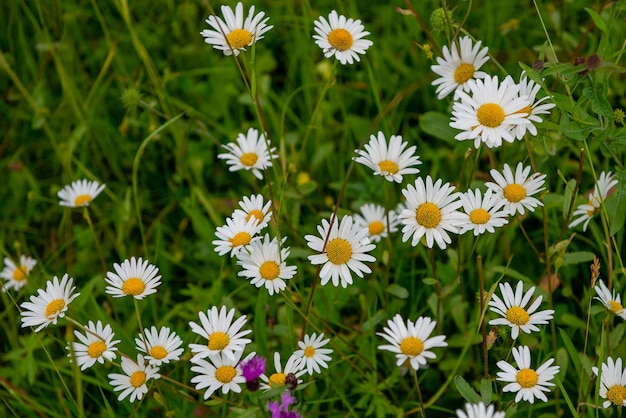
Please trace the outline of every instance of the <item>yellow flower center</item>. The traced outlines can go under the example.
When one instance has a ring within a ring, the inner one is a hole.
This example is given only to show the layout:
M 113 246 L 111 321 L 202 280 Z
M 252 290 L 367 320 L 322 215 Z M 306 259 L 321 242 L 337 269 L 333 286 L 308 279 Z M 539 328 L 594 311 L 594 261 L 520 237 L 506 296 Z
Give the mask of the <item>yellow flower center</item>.
M 269 384 L 271 387 L 284 386 L 285 384 L 286 379 L 286 375 L 283 373 L 273 373 L 269 378 Z
M 62 311 L 65 306 L 65 300 L 63 299 L 55 299 L 48 303 L 48 304 L 46 308 L 45 314 L 48 319 L 51 316 L 56 315 Z
M 341 28 L 336 28 L 329 33 L 328 37 L 328 41 L 333 48 L 340 51 L 345 51 L 349 49 L 353 44 L 353 38 L 350 32 L 345 29 Z
M 462 84 L 472 78 L 475 72 L 475 68 L 472 64 L 466 63 L 461 63 L 456 69 L 454 73 L 454 79 L 457 84 Z
M 240 161 L 244 166 L 251 167 L 255 165 L 258 159 L 258 155 L 255 153 L 245 153 L 240 157 Z
M 350 260 L 352 253 L 352 248 L 350 244 L 344 239 L 340 238 L 336 238 L 327 243 L 326 250 L 327 256 L 330 262 L 337 265 L 343 264 Z
M 274 280 L 279 276 L 280 272 L 280 267 L 276 262 L 272 261 L 266 261 L 260 266 L 259 271 L 263 279 L 268 280 Z
M 166 357 L 168 353 L 166 349 L 164 347 L 160 346 L 155 346 L 150 349 L 150 354 L 155 360 L 160 360 Z
M 512 203 L 516 203 L 519 202 L 526 197 L 526 189 L 522 186 L 516 183 L 512 183 L 503 188 L 503 195 L 506 200 Z
M 487 127 L 494 128 L 500 126 L 504 119 L 505 115 L 503 108 L 499 105 L 494 103 L 486 103 L 488 104 L 481 105 L 477 111 L 477 118 L 480 124 Z
M 434 228 L 438 226 L 441 220 L 441 212 L 438 205 L 428 202 L 422 204 L 417 208 L 416 213 L 416 219 L 417 223 L 426 228 Z
M 420 354 L 423 350 L 424 346 L 423 342 L 419 339 L 414 337 L 407 337 L 402 341 L 400 345 L 400 349 L 402 353 L 408 356 L 416 356 Z
M 209 337 L 208 348 L 211 350 L 222 350 L 227 347 L 230 341 L 229 336 L 225 333 L 220 331 L 212 333 Z
M 88 346 L 87 350 L 87 354 L 92 358 L 99 358 L 106 350 L 106 345 L 104 342 L 100 341 L 95 341 Z
M 253 217 L 257 219 L 259 223 L 263 221 L 264 219 L 264 215 L 262 211 L 258 209 L 254 209 L 249 212 L 246 218 L 246 222 L 247 222 Z
M 626 397 L 626 387 L 619 385 L 615 385 L 607 390 L 606 398 L 614 404 L 619 406 L 623 405 L 624 401 Z
M 123 294 L 135 296 L 142 294 L 145 289 L 145 285 L 144 281 L 139 278 L 132 277 L 126 280 L 122 286 L 122 291 L 125 293 Z
M 215 378 L 220 382 L 225 384 L 231 382 L 236 375 L 236 370 L 234 367 L 230 366 L 222 366 L 218 368 L 217 367 L 215 374 Z
M 369 224 L 368 229 L 370 234 L 373 235 L 378 235 L 383 233 L 385 228 L 383 222 L 379 221 L 374 221 Z
M 27 268 L 26 266 L 21 265 L 15 269 L 12 276 L 14 281 L 20 281 L 25 279 L 26 278 L 26 274 Z
M 479 208 L 472 211 L 469 216 L 470 221 L 474 224 L 485 224 L 489 221 L 491 216 L 488 211 L 482 208 Z
M 309 358 L 314 356 L 316 352 L 316 350 L 311 346 L 307 346 L 304 351 L 304 356 Z
M 252 238 L 250 234 L 246 232 L 239 232 L 232 238 L 228 240 L 232 243 L 232 247 L 236 247 L 249 244 Z
M 146 381 L 146 376 L 145 372 L 141 371 L 137 371 L 132 374 L 132 375 L 130 379 L 130 382 L 133 387 L 137 388 L 143 385 Z
M 251 44 L 252 38 L 252 34 L 248 30 L 244 29 L 235 29 L 229 33 L 226 37 L 229 45 L 234 49 L 241 49 Z
M 530 388 L 534 387 L 537 383 L 538 379 L 538 375 L 533 369 L 527 368 L 519 371 L 516 376 L 516 379 L 522 388 Z
M 530 105 L 528 105 L 516 112 L 518 114 L 525 113 L 529 115 L 530 115 L 532 111 L 532 109 Z
M 586 211 L 586 212 L 589 217 L 593 217 L 596 213 L 596 209 L 592 201 L 591 200 L 587 203 L 593 207 L 593 209 L 590 209 Z
M 621 314 L 623 310 L 623 306 L 619 302 L 613 301 L 609 301 L 610 307 L 609 309 L 616 314 Z
M 78 196 L 77 196 L 74 201 L 75 206 L 83 206 L 87 205 L 93 200 L 91 196 L 88 194 L 82 194 Z
M 379 161 L 378 165 L 381 172 L 386 172 L 390 174 L 394 174 L 398 173 L 399 169 L 398 165 L 394 162 L 389 160 L 384 160 L 380 162 Z
M 530 317 L 526 310 L 518 306 L 513 306 L 507 310 L 506 315 L 507 320 L 512 323 L 516 325 L 524 325 L 529 321 Z

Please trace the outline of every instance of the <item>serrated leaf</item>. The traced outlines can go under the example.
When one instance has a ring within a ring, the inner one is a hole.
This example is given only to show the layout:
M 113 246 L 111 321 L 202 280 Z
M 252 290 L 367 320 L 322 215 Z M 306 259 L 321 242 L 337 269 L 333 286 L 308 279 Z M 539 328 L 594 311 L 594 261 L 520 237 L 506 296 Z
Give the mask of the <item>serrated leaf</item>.
M 399 298 L 404 299 L 408 298 L 409 294 L 408 290 L 405 288 L 397 284 L 391 284 L 391 285 L 387 287 L 386 291 L 391 294 Z
M 626 171 L 623 171 L 615 176 L 618 181 L 615 192 L 606 200 L 605 205 L 608 217 L 609 229 L 610 235 L 614 235 L 623 229 L 626 221 Z
M 454 143 L 455 141 L 454 137 L 460 132 L 450 126 L 450 116 L 438 112 L 430 111 L 423 114 L 419 119 L 419 126 L 421 130 L 427 134 L 439 139 Z
M 588 98 L 591 102 L 591 108 L 593 112 L 599 115 L 603 116 L 609 120 L 612 120 L 613 116 L 613 111 L 611 106 L 607 99 L 607 90 L 604 84 L 599 82 L 593 86 L 587 87 L 583 89 L 583 95 Z
M 590 8 L 587 7 L 583 8 L 588 12 L 597 28 L 601 30 L 602 32 L 606 32 L 607 31 L 607 27 L 606 23 L 598 13 L 594 10 Z
M 458 375 L 454 377 L 454 382 L 457 389 L 461 396 L 467 401 L 471 403 L 477 403 L 481 402 L 481 398 L 471 387 L 465 380 L 462 376 Z

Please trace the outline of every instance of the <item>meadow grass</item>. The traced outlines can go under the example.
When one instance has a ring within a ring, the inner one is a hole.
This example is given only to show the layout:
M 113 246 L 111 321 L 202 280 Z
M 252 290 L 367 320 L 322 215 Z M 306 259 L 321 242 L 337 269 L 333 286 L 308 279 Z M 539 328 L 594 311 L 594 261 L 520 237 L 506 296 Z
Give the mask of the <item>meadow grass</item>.
M 621 416 L 621 407 L 603 408 L 592 366 L 626 355 L 624 320 L 591 298 L 598 278 L 619 293 L 624 289 L 624 227 L 626 212 L 626 175 L 624 167 L 626 88 L 623 60 L 626 44 L 624 1 L 373 1 L 285 0 L 246 2 L 265 12 L 274 28 L 236 60 L 214 49 L 199 36 L 211 11 L 222 14 L 216 1 L 11 1 L 0 3 L 0 85 L 3 92 L 0 151 L 0 252 L 13 261 L 24 253 L 38 260 L 23 289 L 1 293 L 0 416 L 270 416 L 265 403 L 278 400 L 280 390 L 223 394 L 218 390 L 207 401 L 193 386 L 188 343 L 204 344 L 188 324 L 212 306 L 227 306 L 246 316 L 251 342 L 247 348 L 270 360 L 280 351 L 284 363 L 304 334 L 324 332 L 333 351 L 328 369 L 303 381 L 294 392 L 301 415 L 308 417 L 415 416 L 450 417 L 468 401 L 491 403 L 508 417 Z M 391 209 L 404 200 L 401 190 L 421 175 L 453 183 L 458 191 L 483 187 L 492 170 L 520 162 L 547 176 L 537 209 L 513 216 L 493 234 L 455 236 L 445 250 L 403 242 L 399 231 L 377 243 L 370 272 L 346 288 L 320 284 L 319 269 L 306 258 L 313 253 L 304 237 L 316 234 L 322 219 L 357 213 L 369 201 Z M 432 66 L 453 35 L 481 40 L 491 56 L 481 71 L 518 80 L 523 68 L 556 105 L 538 126 L 538 135 L 495 148 L 474 148 L 471 142 L 453 139 L 459 131 L 449 127 L 453 98 L 436 99 Z M 134 339 L 141 330 L 142 326 L 169 326 L 183 339 L 185 351 L 180 361 L 162 366 L 142 401 L 118 400 L 107 374 L 119 372 L 119 359 L 81 371 L 65 349 L 80 324 L 100 320 L 113 328 L 120 353 L 136 358 Z M 271 295 L 240 277 L 236 259 L 214 252 L 215 233 L 243 197 L 257 194 L 274 201 L 270 235 L 287 237 L 288 263 L 299 269 L 285 291 Z M 393 354 L 377 348 L 386 342 L 377 335 L 397 313 L 413 321 L 422 315 L 436 321 L 435 335 L 446 335 L 447 347 L 433 349 L 437 357 L 415 373 L 399 370 Z M 487 325 L 495 316 L 486 305 L 500 283 L 520 281 L 543 297 L 542 309 L 554 309 L 554 319 L 535 332 L 511 339 L 509 327 Z M 496 378 L 498 360 L 511 360 L 512 347 L 530 346 L 535 368 L 551 357 L 560 368 L 546 402 L 518 402 Z M 373 44 L 359 62 L 345 66 L 324 54 L 312 39 L 314 20 L 333 10 L 362 21 Z M 420 174 L 406 176 L 401 184 L 388 182 L 352 158 L 376 132 L 402 136 L 421 156 Z M 72 276 L 81 295 L 70 304 L 67 317 L 37 333 L 20 326 L 20 306 L 55 276 Z M 231 172 L 217 154 L 251 127 L 266 131 L 279 156 L 260 181 L 248 171 Z M 105 292 L 107 271 L 131 256 L 143 257 L 158 267 L 163 280 L 156 293 L 134 303 L 128 298 L 113 298 Z M 585 231 L 568 227 L 576 206 L 583 204 L 601 171 L 611 171 L 619 182 Z M 107 184 L 105 190 L 86 208 L 59 207 L 57 192 L 72 181 L 84 178 Z M 439 20 L 434 27 L 430 16 L 441 6 L 449 13 Z M 588 58 L 595 54 L 601 59 L 598 68 Z M 532 69 L 537 59 L 543 63 L 542 71 Z

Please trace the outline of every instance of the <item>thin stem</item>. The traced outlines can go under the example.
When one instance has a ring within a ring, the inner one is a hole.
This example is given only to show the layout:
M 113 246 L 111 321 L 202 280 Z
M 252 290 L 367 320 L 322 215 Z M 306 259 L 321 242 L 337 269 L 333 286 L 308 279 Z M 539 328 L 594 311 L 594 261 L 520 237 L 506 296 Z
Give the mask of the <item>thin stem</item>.
M 92 233 L 99 258 L 104 272 L 107 270 L 106 265 L 100 245 L 90 216 L 88 206 L 83 207 L 83 217 L 87 222 Z
M 488 358 L 487 336 L 486 329 L 486 324 L 483 315 L 481 318 L 481 328 L 483 348 L 483 359 L 484 377 L 487 379 L 489 375 Z M 480 300 L 480 309 L 482 313 L 485 307 L 484 288 L 483 273 L 482 262 L 482 258 L 479 254 L 476 258 L 478 278 L 479 282 Z
M 424 404 L 421 391 L 419 384 L 419 382 L 417 376 L 417 371 L 413 369 L 413 377 L 415 385 L 417 390 L 419 401 L 420 407 L 420 411 L 423 418 L 425 418 L 426 417 Z
M 138 300 L 134 297 L 133 296 L 133 300 L 135 308 L 136 315 L 138 323 L 140 329 L 140 333 L 143 339 L 144 344 L 145 348 L 147 354 L 150 354 L 150 352 L 147 338 L 145 336 L 144 329 L 142 324 L 141 317 L 138 304 Z
M 442 52 L 440 48 L 425 24 L 409 0 L 405 0 L 405 3 L 412 13 L 418 23 L 431 43 L 437 51 L 439 55 L 442 55 Z
M 436 313 L 436 317 L 439 317 L 441 301 L 441 289 L 436 270 L 435 258 L 434 253 L 434 249 L 430 247 L 429 251 L 431 267 L 432 274 L 434 279 L 437 296 Z M 440 327 L 442 326 L 442 321 L 437 321 L 437 326 Z

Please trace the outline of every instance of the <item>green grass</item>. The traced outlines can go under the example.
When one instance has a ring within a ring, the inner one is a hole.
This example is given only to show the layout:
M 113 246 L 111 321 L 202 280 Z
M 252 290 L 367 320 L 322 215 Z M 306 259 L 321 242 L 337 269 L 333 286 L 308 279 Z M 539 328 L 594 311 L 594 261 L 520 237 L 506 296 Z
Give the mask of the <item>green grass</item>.
M 613 110 L 626 108 L 624 2 L 570 0 L 546 2 L 461 1 L 447 4 L 455 30 L 481 40 L 492 56 L 481 71 L 518 80 L 523 67 L 558 104 L 538 127 L 539 135 L 491 150 L 453 139 L 456 131 L 448 126 L 453 98 L 436 99 L 431 59 L 422 46 L 430 44 L 433 52 L 450 42 L 451 31 L 434 31 L 429 21 L 433 11 L 448 2 L 414 1 L 412 6 L 437 44 L 436 48 L 414 16 L 396 12 L 397 7 L 408 10 L 411 2 L 259 0 L 253 4 L 268 15 L 274 28 L 239 60 L 259 99 L 253 102 L 234 59 L 215 50 L 199 36 L 212 7 L 220 16 L 220 3 L 185 1 L 12 1 L 0 3 L 0 133 L 0 253 L 13 260 L 26 253 L 38 262 L 24 289 L 0 293 L 0 416 L 267 416 L 263 392 L 215 395 L 207 401 L 192 387 L 188 343 L 202 343 L 187 325 L 212 306 L 226 305 L 247 316 L 252 343 L 246 348 L 270 359 L 277 350 L 285 363 L 303 333 L 325 332 L 334 351 L 329 369 L 312 378 L 307 375 L 295 394 L 304 417 L 420 416 L 420 400 L 412 374 L 401 375 L 393 354 L 376 349 L 384 340 L 376 335 L 396 313 L 413 320 L 426 315 L 437 321 L 436 334 L 446 334 L 448 343 L 417 377 L 427 417 L 450 417 L 469 398 L 481 396 L 511 417 L 595 416 L 619 416 L 620 410 L 602 409 L 591 367 L 626 354 L 625 323 L 594 301 L 589 266 L 595 256 L 601 261 L 600 278 L 620 292 L 625 288 L 624 216 L 626 212 L 625 129 Z M 483 186 L 491 170 L 522 161 L 547 176 L 542 209 L 514 217 L 494 234 L 455 236 L 446 250 L 413 247 L 397 233 L 377 245 L 370 273 L 346 289 L 320 285 L 305 238 L 336 210 L 339 215 L 357 213 L 362 203 L 375 202 L 393 209 L 416 176 L 406 175 L 402 185 L 387 182 L 352 160 L 355 151 L 380 130 L 417 146 L 421 173 L 453 183 L 459 191 Z M 119 401 L 106 375 L 120 372 L 115 364 L 96 365 L 84 372 L 68 361 L 66 348 L 76 326 L 64 319 L 38 333 L 20 327 L 20 306 L 54 277 L 69 273 L 81 294 L 69 307 L 68 316 L 83 324 L 98 319 L 113 326 L 120 352 L 136 357 L 134 341 L 139 329 L 132 301 L 106 295 L 104 278 L 113 265 L 133 256 L 148 258 L 164 277 L 157 293 L 138 302 L 142 325 L 169 326 L 182 337 L 186 351 L 182 361 L 161 367 L 161 374 L 179 383 L 158 379 L 141 402 Z M 282 294 L 270 296 L 239 276 L 235 258 L 219 257 L 212 247 L 216 228 L 224 224 L 243 196 L 260 193 L 269 200 L 270 187 L 280 210 L 268 233 L 285 237 L 298 273 Z M 554 308 L 556 318 L 537 333 L 523 334 L 513 342 L 506 327 L 500 327 L 484 370 L 481 318 L 494 319 L 491 311 L 481 311 L 479 278 L 489 295 L 500 281 L 515 285 L 520 279 L 545 297 L 541 309 Z M 513 404 L 514 395 L 502 392 L 495 365 L 519 345 L 531 346 L 534 366 L 554 357 L 561 370 L 548 402 Z M 344 66 L 324 57 L 312 38 L 314 20 L 334 10 L 362 21 L 374 44 L 358 64 Z M 260 111 L 271 141 L 281 155 L 261 182 L 248 172 L 230 172 L 217 154 L 249 126 L 261 130 Z M 586 231 L 567 228 L 569 206 L 583 203 L 602 170 L 615 172 L 620 183 Z M 82 177 L 106 183 L 106 190 L 85 210 L 60 208 L 56 192 Z M 573 62 L 595 53 L 603 60 L 600 68 L 591 71 Z M 541 74 L 530 69 L 537 58 L 547 62 Z M 558 278 L 548 286 L 548 274 Z

